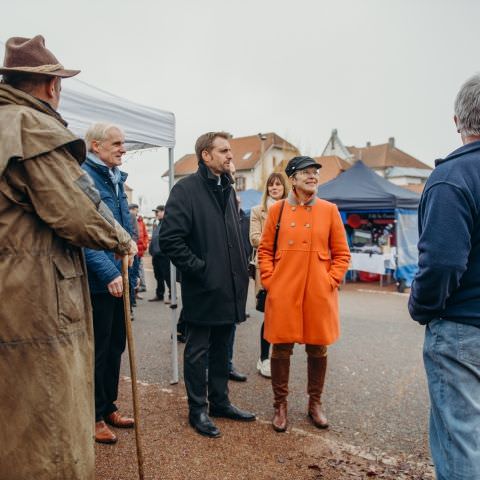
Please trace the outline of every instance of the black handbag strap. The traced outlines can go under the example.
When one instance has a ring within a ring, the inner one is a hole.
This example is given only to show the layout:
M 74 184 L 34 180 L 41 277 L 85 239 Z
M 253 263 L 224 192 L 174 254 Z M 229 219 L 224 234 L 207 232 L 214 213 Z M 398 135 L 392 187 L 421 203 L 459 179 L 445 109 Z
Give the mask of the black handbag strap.
M 281 205 L 278 219 L 276 225 L 275 229 L 275 234 L 273 248 L 273 261 L 275 261 L 275 257 L 277 246 L 279 232 L 281 220 L 282 215 L 285 203 L 285 200 L 283 200 Z

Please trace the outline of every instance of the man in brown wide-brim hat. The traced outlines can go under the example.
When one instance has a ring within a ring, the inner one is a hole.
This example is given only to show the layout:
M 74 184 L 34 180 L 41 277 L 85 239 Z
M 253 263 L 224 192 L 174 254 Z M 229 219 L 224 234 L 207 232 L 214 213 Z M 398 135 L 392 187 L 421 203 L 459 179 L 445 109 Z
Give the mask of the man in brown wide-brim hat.
M 80 167 L 85 157 L 85 144 L 66 128 L 66 124 L 56 110 L 59 104 L 61 79 L 76 75 L 78 70 L 66 70 L 45 46 L 44 38 L 39 35 L 33 38 L 12 37 L 6 43 L 4 64 L 0 71 L 3 76 L 0 88 L 0 236 L 0 410 L 2 417 L 0 432 L 0 477 L 15 480 L 33 479 L 38 480 L 94 480 L 94 420 L 91 309 L 82 247 L 115 251 L 118 255 L 135 254 L 136 245 L 104 206 L 90 179 Z

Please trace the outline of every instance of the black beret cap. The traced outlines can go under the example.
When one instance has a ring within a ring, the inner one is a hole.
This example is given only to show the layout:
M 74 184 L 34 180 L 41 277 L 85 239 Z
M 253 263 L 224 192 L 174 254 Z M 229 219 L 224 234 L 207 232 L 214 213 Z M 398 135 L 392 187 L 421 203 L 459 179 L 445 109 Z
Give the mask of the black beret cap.
M 300 170 L 302 170 L 310 167 L 314 167 L 318 169 L 323 167 L 312 158 L 308 156 L 298 156 L 291 159 L 288 163 L 285 169 L 285 172 L 288 177 L 291 177 L 295 173 Z

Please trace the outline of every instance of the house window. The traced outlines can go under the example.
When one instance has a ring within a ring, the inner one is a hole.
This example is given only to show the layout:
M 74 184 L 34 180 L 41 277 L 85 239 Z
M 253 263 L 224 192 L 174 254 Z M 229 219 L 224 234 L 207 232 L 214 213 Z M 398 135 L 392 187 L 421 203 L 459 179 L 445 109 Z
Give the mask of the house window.
M 243 176 L 238 176 L 238 174 L 235 178 L 236 191 L 244 191 L 246 188 L 246 178 Z

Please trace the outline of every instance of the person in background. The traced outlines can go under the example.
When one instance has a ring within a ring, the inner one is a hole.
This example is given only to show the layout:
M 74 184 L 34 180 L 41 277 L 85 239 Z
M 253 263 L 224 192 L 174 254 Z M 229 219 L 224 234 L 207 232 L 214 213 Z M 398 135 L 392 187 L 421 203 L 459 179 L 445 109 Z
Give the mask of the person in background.
M 463 145 L 444 159 L 436 161 L 436 166 L 425 184 L 418 211 L 419 216 L 418 271 L 413 281 L 408 305 L 411 317 L 426 328 L 423 353 L 430 397 L 430 448 L 438 480 L 471 480 L 480 478 L 480 167 L 480 75 L 477 74 L 463 83 L 457 95 L 454 106 L 454 120 Z
M 233 363 L 234 344 L 235 340 L 236 332 L 236 324 L 234 324 L 232 329 L 231 334 L 229 341 L 228 354 L 229 380 L 234 381 L 240 382 L 244 382 L 247 380 L 247 376 L 236 369 Z M 249 258 L 249 254 L 248 249 L 245 243 L 245 239 L 249 244 L 248 237 L 246 240 L 243 234 L 242 225 L 242 212 L 244 216 L 245 214 L 240 208 L 240 200 L 239 196 L 235 194 L 235 199 L 239 216 L 240 233 L 242 242 L 242 246 L 244 249 L 246 254 L 246 258 Z M 230 163 L 230 174 L 233 182 L 235 182 L 236 168 L 232 160 Z M 235 188 L 235 183 L 234 183 L 232 188 Z M 248 317 L 247 313 L 245 317 Z M 245 309 L 246 311 L 246 304 Z
M 117 399 L 121 360 L 126 344 L 126 329 L 124 319 L 123 288 L 121 269 L 121 261 L 108 251 L 102 250 L 85 249 L 86 261 L 93 313 L 93 322 L 95 345 L 95 440 L 100 443 L 116 443 L 117 437 L 107 425 L 122 428 L 134 428 L 134 419 L 120 414 L 115 403 Z M 124 187 L 127 174 L 119 170 L 125 150 L 125 139 L 123 131 L 116 125 L 101 123 L 96 123 L 89 128 L 85 137 L 88 151 L 87 158 L 82 167 L 91 177 L 103 200 L 114 217 L 127 231 L 132 232 L 132 224 Z
M 242 245 L 237 207 L 230 172 L 230 163 L 233 158 L 228 134 L 224 132 L 210 132 L 200 136 L 196 141 L 195 150 L 198 161 L 198 171 L 178 181 L 171 191 L 166 207 L 164 222 L 160 231 L 160 247 L 182 273 L 181 286 L 184 318 L 187 326 L 184 356 L 184 375 L 189 407 L 189 423 L 198 433 L 211 437 L 220 437 L 220 431 L 210 417 L 221 417 L 239 421 L 255 421 L 255 415 L 240 409 L 230 403 L 228 385 L 228 346 L 234 324 L 245 320 L 245 307 L 248 288 L 247 260 Z
M 262 287 L 260 276 L 260 270 L 258 264 L 257 251 L 267 216 L 268 210 L 275 202 L 286 198 L 288 193 L 286 181 L 284 175 L 278 172 L 274 172 L 269 175 L 266 181 L 261 203 L 251 209 L 250 216 L 250 232 L 249 236 L 251 244 L 255 250 L 254 262 L 255 266 L 255 294 L 257 294 Z M 267 378 L 271 378 L 271 371 L 269 355 L 270 348 L 270 344 L 264 337 L 264 322 L 262 322 L 260 333 L 260 357 L 257 363 L 257 371 L 263 376 Z
M 130 300 L 131 320 L 134 320 L 134 315 L 133 308 L 137 306 L 136 302 L 137 294 L 136 296 L 139 273 L 139 262 L 138 251 L 132 266 L 129 270 L 129 279 L 130 289 L 129 287 Z M 138 206 L 135 204 L 129 204 L 130 221 L 131 225 L 132 238 L 136 243 L 138 249 L 139 241 L 139 232 L 136 215 L 136 210 L 138 210 Z
M 135 299 L 142 299 L 138 292 L 141 291 L 142 279 L 142 274 L 144 277 L 143 268 L 143 256 L 149 245 L 149 238 L 146 226 L 142 217 L 138 213 L 139 206 L 132 202 L 129 206 L 129 210 L 132 217 L 132 227 L 135 233 L 135 238 L 138 250 L 137 257 L 136 273 L 139 280 L 138 285 L 136 284 L 134 288 Z
M 137 212 L 137 217 L 139 236 L 139 250 L 138 254 L 139 260 L 139 277 L 140 281 L 138 289 L 138 292 L 146 292 L 146 284 L 144 267 L 143 258 L 145 251 L 147 251 L 149 247 L 149 241 L 150 241 L 146 224 L 142 216 L 138 214 L 138 209 Z M 137 298 L 142 298 L 138 295 L 137 293 Z
M 149 248 L 149 252 L 152 258 L 152 265 L 154 270 L 154 274 L 157 284 L 155 297 L 149 300 L 151 302 L 158 301 L 162 301 L 166 304 L 171 304 L 171 289 L 170 266 L 170 261 L 167 255 L 162 252 L 159 242 L 159 235 L 162 225 L 165 209 L 165 205 L 160 205 L 154 210 L 156 217 L 156 222 L 154 225 L 152 233 L 152 237 Z M 165 298 L 165 283 L 168 288 L 168 298 Z
M 271 369 L 271 378 L 274 397 L 274 414 L 272 425 L 276 431 L 283 432 L 287 427 L 287 402 L 290 359 L 295 343 L 305 344 L 308 364 L 308 417 L 317 428 L 328 428 L 328 423 L 321 406 L 321 401 L 327 366 L 327 346 L 335 342 L 339 336 L 338 299 L 338 287 L 348 269 L 350 254 L 342 221 L 336 205 L 316 197 L 320 165 L 308 156 L 300 156 L 289 160 L 285 172 L 292 187 L 287 199 L 275 202 L 269 209 L 258 251 L 258 262 L 260 267 L 262 284 L 268 292 L 265 308 L 265 339 L 272 344 Z M 274 254 L 274 247 L 277 225 L 279 225 L 277 246 Z
M 80 167 L 85 158 L 85 143 L 69 130 L 58 112 L 62 81 L 77 74 L 79 70 L 66 70 L 45 44 L 45 39 L 38 35 L 32 38 L 14 37 L 7 39 L 0 88 L 0 299 L 0 407 L 2 418 L 0 429 L 0 477 L 10 480 L 43 479 L 95 480 L 95 469 L 93 435 L 93 355 L 92 316 L 84 257 L 82 247 L 108 250 L 120 255 L 136 255 L 136 245 L 102 202 L 89 177 Z

